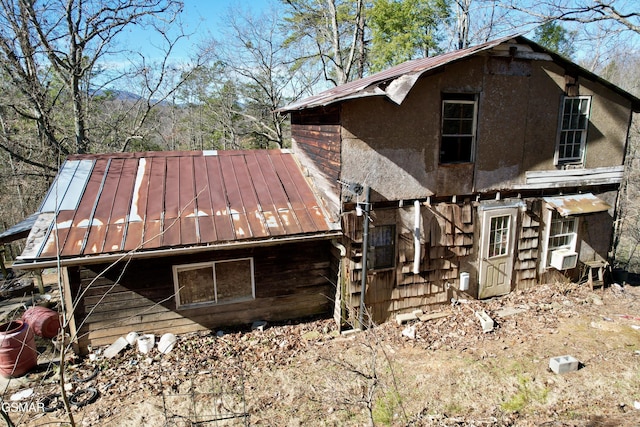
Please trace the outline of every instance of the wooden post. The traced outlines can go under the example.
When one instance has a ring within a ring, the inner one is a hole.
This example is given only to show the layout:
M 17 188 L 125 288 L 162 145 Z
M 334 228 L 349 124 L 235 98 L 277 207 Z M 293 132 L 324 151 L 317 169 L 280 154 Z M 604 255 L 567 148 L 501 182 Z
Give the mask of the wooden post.
M 63 313 L 64 324 L 68 326 L 72 347 L 76 354 L 80 354 L 79 344 L 77 334 L 78 331 L 76 326 L 75 317 L 75 313 L 73 309 L 73 296 L 71 291 L 72 285 L 70 281 L 68 269 L 67 267 L 63 267 L 59 273 L 59 277 L 61 276 L 62 283 Z M 64 335 L 64 327 L 62 333 Z
M 39 269 L 34 271 L 35 278 L 38 289 L 40 294 L 44 294 L 45 292 L 42 276 L 42 270 Z
M 364 331 L 364 320 L 365 300 L 365 296 L 367 281 L 367 273 L 368 269 L 367 265 L 368 245 L 369 224 L 370 202 L 370 187 L 365 186 L 365 199 L 363 225 L 362 263 L 362 271 L 361 286 L 360 301 L 359 324 L 361 331 Z
M 7 279 L 7 276 L 8 272 L 6 266 L 5 268 L 4 259 L 5 248 L 3 247 L 1 248 L 0 249 L 0 270 L 2 273 L 4 279 Z

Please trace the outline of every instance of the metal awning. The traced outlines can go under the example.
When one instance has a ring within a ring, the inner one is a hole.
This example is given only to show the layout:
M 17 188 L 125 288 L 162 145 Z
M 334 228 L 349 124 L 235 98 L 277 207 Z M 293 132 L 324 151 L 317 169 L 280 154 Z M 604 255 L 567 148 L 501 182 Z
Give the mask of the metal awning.
M 612 208 L 612 207 L 601 199 L 591 193 L 582 193 L 584 194 L 579 194 L 563 196 L 549 197 L 543 198 L 545 202 L 558 212 L 563 217 L 575 215 L 594 213 L 606 211 Z

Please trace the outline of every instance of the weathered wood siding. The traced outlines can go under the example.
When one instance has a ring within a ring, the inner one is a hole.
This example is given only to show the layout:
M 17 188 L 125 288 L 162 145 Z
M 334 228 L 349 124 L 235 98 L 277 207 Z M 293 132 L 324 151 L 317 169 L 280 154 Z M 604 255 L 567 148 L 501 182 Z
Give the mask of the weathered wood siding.
M 516 258 L 514 267 L 515 275 L 515 287 L 518 289 L 526 289 L 538 284 L 538 262 L 540 255 L 541 205 L 541 200 L 533 200 L 528 203 L 527 211 L 522 214 L 517 237 Z
M 339 217 L 340 207 L 340 187 L 339 183 L 341 168 L 341 131 L 339 111 L 339 107 L 328 107 L 299 112 L 291 112 L 291 131 L 293 147 L 303 167 L 307 169 L 322 197 L 335 220 Z
M 195 255 L 158 258 L 134 261 L 125 266 L 117 266 L 106 270 L 108 265 L 98 265 L 69 269 L 70 285 L 74 298 L 78 303 L 76 311 L 76 324 L 79 330 L 79 346 L 82 352 L 90 344 L 94 346 L 109 344 L 131 331 L 159 334 L 170 332 L 178 334 L 191 331 L 213 329 L 245 324 L 258 320 L 279 321 L 317 315 L 330 315 L 335 294 L 335 284 L 331 279 L 337 275 L 330 260 L 331 243 L 327 241 L 303 242 L 242 250 L 216 251 Z M 246 258 L 251 256 L 254 261 L 255 287 L 255 299 L 236 303 L 210 304 L 192 308 L 176 308 L 172 266 L 193 263 Z
M 428 309 L 428 306 L 449 302 L 450 292 L 447 283 L 458 286 L 461 260 L 473 254 L 475 223 L 471 201 L 459 204 L 451 203 L 442 203 L 432 206 L 421 204 L 420 241 L 420 271 L 417 275 L 412 272 L 415 255 L 414 242 L 414 206 L 386 209 L 375 209 L 372 213 L 373 224 L 396 224 L 396 260 L 395 267 L 381 270 L 369 270 L 368 284 L 365 296 L 365 304 L 372 321 L 376 323 L 381 323 L 400 313 L 410 312 L 416 309 Z M 352 212 L 343 215 L 343 224 L 346 240 L 348 263 L 348 279 L 346 284 L 350 301 L 347 305 L 352 322 L 357 318 L 359 309 L 362 273 L 362 258 L 363 220 Z

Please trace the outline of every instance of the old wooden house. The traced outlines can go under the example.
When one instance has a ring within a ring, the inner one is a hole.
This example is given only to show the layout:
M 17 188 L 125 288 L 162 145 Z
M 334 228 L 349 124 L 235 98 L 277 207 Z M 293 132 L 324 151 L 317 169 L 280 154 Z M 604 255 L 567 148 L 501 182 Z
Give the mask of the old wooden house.
M 152 152 L 70 156 L 63 165 L 41 207 L 16 268 L 31 269 L 60 266 L 70 332 L 82 352 L 90 345 L 109 344 L 131 331 L 160 334 L 210 329 L 261 320 L 274 321 L 332 313 L 337 269 L 331 262 L 333 252 L 337 251 L 331 241 L 340 234 L 327 219 L 293 155 L 285 150 L 248 150 L 243 151 Z
M 344 321 L 352 320 L 362 305 L 374 322 L 383 322 L 397 314 L 449 302 L 456 290 L 477 298 L 485 298 L 536 285 L 556 272 L 579 280 L 594 269 L 601 272 L 609 260 L 618 193 L 623 176 L 628 135 L 633 112 L 640 110 L 640 100 L 579 66 L 519 35 L 434 57 L 414 60 L 294 103 L 280 110 L 290 115 L 293 150 L 319 192 L 333 222 L 343 230 L 338 313 Z

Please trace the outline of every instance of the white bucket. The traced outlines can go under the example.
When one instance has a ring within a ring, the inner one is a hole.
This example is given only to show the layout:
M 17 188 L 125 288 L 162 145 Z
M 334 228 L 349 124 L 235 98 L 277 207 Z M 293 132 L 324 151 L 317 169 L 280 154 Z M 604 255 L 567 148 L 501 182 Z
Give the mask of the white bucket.
M 138 339 L 139 335 L 137 332 L 129 332 L 125 338 L 128 343 L 130 346 L 134 346 L 136 343 Z
M 177 340 L 176 336 L 171 333 L 167 333 L 162 335 L 159 341 L 158 345 L 158 349 L 162 354 L 166 354 L 170 352 L 173 348 Z
M 146 354 L 154 347 L 155 343 L 155 336 L 152 334 L 144 334 L 140 336 L 139 336 L 137 340 L 138 348 L 139 352 L 143 354 Z

